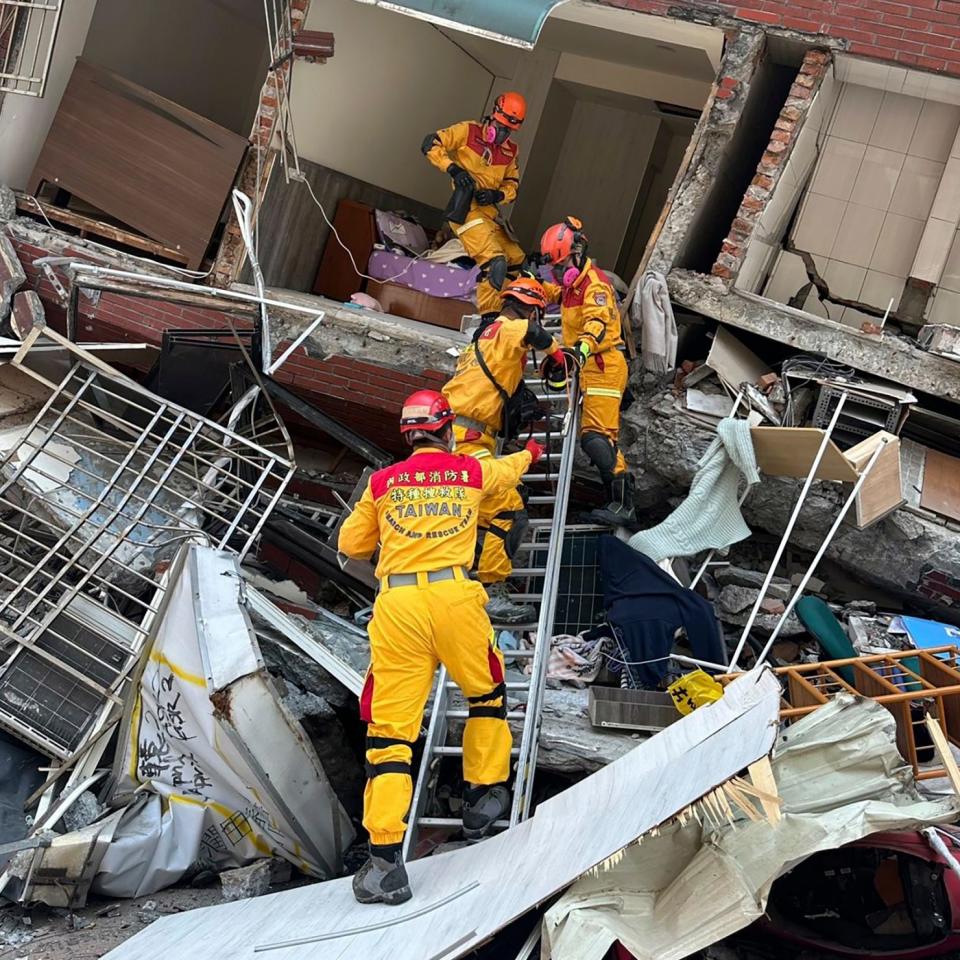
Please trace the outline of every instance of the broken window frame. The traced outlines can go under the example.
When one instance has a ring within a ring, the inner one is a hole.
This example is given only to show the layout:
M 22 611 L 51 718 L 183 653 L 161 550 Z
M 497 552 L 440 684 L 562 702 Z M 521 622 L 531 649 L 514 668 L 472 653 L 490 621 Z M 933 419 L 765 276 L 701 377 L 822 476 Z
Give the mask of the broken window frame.
M 0 639 L 14 648 L 0 672 L 0 724 L 45 752 L 64 761 L 74 755 L 122 701 L 121 693 L 138 659 L 163 598 L 170 556 L 138 569 L 118 552 L 160 554 L 192 539 L 245 556 L 293 476 L 292 446 L 285 429 L 272 411 L 264 418 L 255 413 L 259 387 L 251 387 L 233 409 L 226 427 L 158 397 L 46 327 L 31 331 L 10 365 L 51 392 L 25 427 L 23 438 L 1 460 L 6 475 L 0 481 L 0 531 L 25 546 L 18 552 L 0 541 L 0 560 L 21 566 L 20 578 L 0 570 L 0 582 L 11 589 L 0 601 Z M 63 615 L 85 627 L 101 630 L 126 655 L 124 664 L 97 663 L 113 675 L 96 680 L 76 664 L 99 660 L 52 626 Z M 68 352 L 67 373 L 58 384 L 30 365 L 31 348 L 53 344 Z M 53 482 L 89 504 L 54 502 L 20 487 L 28 471 Z M 82 690 L 88 703 L 86 720 L 74 724 L 72 736 L 55 736 L 57 711 L 70 705 L 71 695 Z M 46 680 L 66 685 L 66 694 L 49 687 L 58 699 L 45 726 L 27 721 L 43 713 L 37 695 Z M 114 459 L 95 444 L 104 442 L 127 445 L 125 454 Z M 59 452 L 64 444 L 89 456 L 91 461 L 74 460 Z M 33 693 L 13 686 L 26 665 Z M 92 482 L 95 492 L 71 485 L 76 472 Z M 70 469 L 66 481 L 47 472 L 53 462 Z M 17 555 L 31 548 L 43 552 L 40 562 Z M 217 526 L 213 531 L 200 529 L 203 517 Z M 283 450 L 283 456 L 265 445 L 268 441 Z M 66 659 L 50 646 L 72 652 Z M 61 432 L 68 426 L 84 438 Z M 102 474 L 91 470 L 88 462 L 101 466 Z M 114 606 L 127 605 L 125 614 L 110 608 Z
M 55 44 L 62 16 L 64 0 L 0 0 L 0 93 L 10 93 L 42 98 L 45 92 Z M 42 55 L 42 65 L 38 69 Z

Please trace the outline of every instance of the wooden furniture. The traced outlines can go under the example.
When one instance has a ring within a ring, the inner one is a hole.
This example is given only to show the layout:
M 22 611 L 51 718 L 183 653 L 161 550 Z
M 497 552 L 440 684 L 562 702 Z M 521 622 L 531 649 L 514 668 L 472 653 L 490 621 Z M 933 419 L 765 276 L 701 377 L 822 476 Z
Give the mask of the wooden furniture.
M 841 693 L 870 698 L 883 705 L 895 717 L 897 746 L 904 759 L 911 764 L 917 779 L 929 779 L 944 776 L 944 767 L 928 764 L 916 739 L 917 721 L 910 711 L 913 704 L 935 718 L 950 743 L 960 746 L 960 675 L 957 646 L 945 645 L 924 650 L 910 650 L 820 662 L 788 665 L 774 670 L 783 687 L 780 715 L 781 721 L 790 722 L 805 716 Z M 743 674 L 718 674 L 717 679 L 726 686 Z M 850 683 L 840 673 L 845 667 L 849 671 Z
M 248 142 L 241 136 L 97 65 L 78 59 L 29 182 L 28 191 L 35 196 L 46 181 L 74 195 L 149 238 L 179 252 L 189 267 L 199 267 L 228 197 Z
M 344 198 L 338 202 L 333 224 L 343 243 L 350 250 L 350 254 L 340 245 L 332 231 L 328 236 L 313 288 L 314 293 L 338 301 L 344 302 L 363 288 L 363 280 L 357 275 L 350 258 L 351 253 L 359 270 L 364 272 L 378 236 L 373 208 L 366 204 Z
M 462 329 L 462 317 L 476 313 L 476 308 L 472 302 L 451 298 L 436 297 L 417 290 L 394 283 L 374 281 L 367 281 L 367 293 L 378 300 L 386 313 L 458 331 Z

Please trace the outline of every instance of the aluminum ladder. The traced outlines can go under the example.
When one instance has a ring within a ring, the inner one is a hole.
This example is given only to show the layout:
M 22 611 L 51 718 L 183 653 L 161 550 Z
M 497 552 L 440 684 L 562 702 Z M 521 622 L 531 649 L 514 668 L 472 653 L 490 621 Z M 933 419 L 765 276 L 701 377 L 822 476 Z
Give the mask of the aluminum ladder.
M 533 438 L 545 445 L 544 456 L 522 480 L 531 491 L 527 508 L 531 514 L 530 527 L 516 557 L 512 578 L 542 581 L 539 592 L 517 592 L 511 598 L 538 607 L 537 621 L 513 625 L 493 623 L 494 630 L 508 630 L 516 634 L 536 630 L 536 642 L 532 650 L 510 651 L 510 658 L 531 660 L 530 679 L 505 682 L 508 701 L 511 693 L 526 692 L 525 710 L 508 709 L 507 720 L 521 722 L 521 732 L 512 749 L 515 771 L 510 819 L 497 822 L 499 830 L 519 823 L 529 815 L 540 734 L 550 641 L 554 633 L 554 620 L 571 480 L 579 430 L 580 398 L 575 378 L 566 392 L 545 392 L 533 360 L 529 360 L 524 383 L 535 393 L 544 411 L 544 417 L 534 424 Z M 432 827 L 460 828 L 461 819 L 426 816 L 443 756 L 462 756 L 462 747 L 449 745 L 451 722 L 467 720 L 467 706 L 451 703 L 457 688 L 440 665 L 424 750 L 415 782 L 408 827 L 403 846 L 404 861 L 413 858 L 420 829 Z

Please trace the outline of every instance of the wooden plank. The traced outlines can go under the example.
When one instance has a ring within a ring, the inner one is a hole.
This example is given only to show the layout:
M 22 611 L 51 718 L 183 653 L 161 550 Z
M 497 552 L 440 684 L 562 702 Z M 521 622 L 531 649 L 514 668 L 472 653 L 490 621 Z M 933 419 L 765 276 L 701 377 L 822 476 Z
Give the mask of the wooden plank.
M 929 449 L 926 454 L 924 477 L 920 503 L 921 507 L 952 519 L 960 521 L 960 459 Z
M 183 264 L 188 261 L 182 252 L 116 226 L 40 200 L 22 193 L 17 193 L 17 211 L 34 216 L 43 216 L 53 223 L 69 226 L 93 235 Z
M 29 182 L 29 193 L 36 195 L 42 182 L 56 182 L 58 186 L 155 241 L 180 251 L 189 266 L 198 267 L 222 212 L 248 142 L 244 138 L 116 74 L 81 59 L 76 64 Z
M 844 452 L 845 458 L 853 464 L 859 474 L 863 471 L 879 444 L 884 443 L 884 448 L 862 486 L 855 502 L 857 528 L 862 529 L 886 516 L 905 502 L 902 487 L 899 438 L 885 431 L 878 432 Z
M 956 794 L 960 798 L 960 770 L 940 725 L 928 714 L 925 719 L 926 725 L 943 766 Z
M 770 476 L 805 477 L 809 471 L 826 431 L 816 428 L 790 427 L 758 427 L 750 429 L 757 461 L 760 471 Z M 858 475 L 856 470 L 831 439 L 816 474 L 816 479 L 848 482 L 855 482 Z
M 779 822 L 781 818 L 780 801 L 776 782 L 769 756 L 767 756 L 748 766 L 748 772 L 751 782 L 758 791 L 763 791 L 758 795 L 765 814 L 772 825 Z

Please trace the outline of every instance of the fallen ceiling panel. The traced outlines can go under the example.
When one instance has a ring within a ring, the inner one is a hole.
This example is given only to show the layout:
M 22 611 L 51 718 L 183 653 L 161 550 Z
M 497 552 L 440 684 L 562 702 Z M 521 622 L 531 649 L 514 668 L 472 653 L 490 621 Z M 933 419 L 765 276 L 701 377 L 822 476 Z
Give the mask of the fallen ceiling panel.
M 160 960 L 178 952 L 211 960 L 237 960 L 258 957 L 361 956 L 368 960 L 452 960 L 468 953 L 495 933 L 655 827 L 663 823 L 768 753 L 776 737 L 779 686 L 769 669 L 743 676 L 729 686 L 721 700 L 694 712 L 638 746 L 623 757 L 542 804 L 530 820 L 479 844 L 408 864 L 415 898 L 404 907 L 356 904 L 348 878 L 160 919 L 106 956 L 113 960 Z
M 580 880 L 548 911 L 544 921 L 545 942 L 553 960 L 600 960 L 618 939 L 637 960 L 680 960 L 743 928 L 762 915 L 773 880 L 819 850 L 832 849 L 880 831 L 914 829 L 927 824 L 953 822 L 960 808 L 956 797 L 934 802 L 920 798 L 911 771 L 897 751 L 895 720 L 883 706 L 845 694 L 788 728 L 775 747 L 772 765 L 784 816 L 775 826 L 764 820 L 702 828 L 696 820 L 675 826 L 626 850 L 622 859 L 607 870 Z

